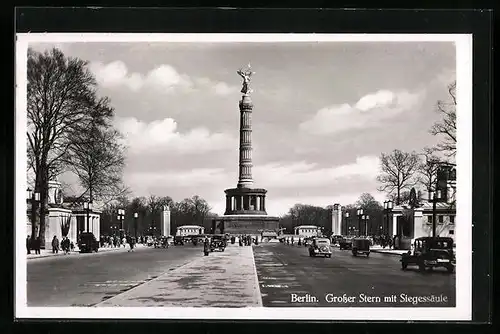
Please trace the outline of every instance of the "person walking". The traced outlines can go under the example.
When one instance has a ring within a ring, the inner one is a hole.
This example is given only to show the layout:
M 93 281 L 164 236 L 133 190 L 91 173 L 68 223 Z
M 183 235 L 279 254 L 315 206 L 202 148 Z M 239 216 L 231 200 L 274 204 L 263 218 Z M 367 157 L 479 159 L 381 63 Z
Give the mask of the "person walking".
M 35 254 L 38 254 L 39 256 L 40 252 L 41 244 L 41 240 L 39 236 L 35 238 L 33 247 L 35 251 Z
M 204 256 L 208 256 L 210 251 L 210 243 L 208 237 L 205 237 L 204 242 Z
M 31 245 L 32 247 L 31 243 L 32 244 L 30 236 L 28 234 L 26 241 L 26 247 L 28 256 L 30 253 L 31 255 L 31 247 L 32 249 Z
M 54 253 L 58 253 L 59 249 L 59 239 L 58 241 L 57 236 L 54 236 L 52 242 L 52 252 Z
M 63 250 L 65 255 L 67 255 L 69 253 L 70 247 L 70 243 L 69 238 L 68 238 L 65 236 L 62 241 L 61 244 L 62 250 Z

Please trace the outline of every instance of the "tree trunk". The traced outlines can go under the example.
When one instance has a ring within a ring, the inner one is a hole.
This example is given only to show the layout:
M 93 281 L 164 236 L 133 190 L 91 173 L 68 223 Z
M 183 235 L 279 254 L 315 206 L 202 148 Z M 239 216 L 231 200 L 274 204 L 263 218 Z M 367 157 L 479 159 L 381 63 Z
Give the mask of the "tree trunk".
M 39 230 L 40 244 L 41 248 L 45 249 L 45 245 L 46 215 L 47 211 L 46 209 L 47 205 L 48 191 L 48 171 L 46 167 L 42 166 L 39 170 L 40 176 L 36 178 L 39 180 L 39 184 L 37 186 L 39 193 L 40 191 L 39 214 Z

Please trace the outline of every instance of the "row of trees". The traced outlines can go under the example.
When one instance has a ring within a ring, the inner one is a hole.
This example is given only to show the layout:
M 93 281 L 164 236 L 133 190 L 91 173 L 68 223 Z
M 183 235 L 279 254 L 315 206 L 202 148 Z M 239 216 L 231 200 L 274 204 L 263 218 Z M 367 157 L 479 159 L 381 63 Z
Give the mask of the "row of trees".
M 197 225 L 204 226 L 207 231 L 210 227 L 210 219 L 217 216 L 211 212 L 211 208 L 206 200 L 196 195 L 190 198 L 183 199 L 182 201 L 176 202 L 169 196 L 158 196 L 152 195 L 148 197 L 136 197 L 132 199 L 125 197 L 120 197 L 113 203 L 107 205 L 101 216 L 101 234 L 108 234 L 112 232 L 112 226 L 118 227 L 119 222 L 117 218 L 117 213 L 118 209 L 125 209 L 125 215 L 123 225 L 124 230 L 128 233 L 141 235 L 159 233 L 161 229 L 161 215 L 164 207 L 168 206 L 170 210 L 171 227 L 172 229 L 171 233 L 175 233 L 176 227 L 184 225 Z M 138 218 L 134 219 L 134 213 L 138 213 Z
M 296 226 L 305 225 L 315 225 L 323 229 L 323 232 L 327 235 L 331 235 L 333 205 L 323 207 L 301 204 L 295 204 L 289 211 L 289 212 L 280 219 L 280 226 L 285 229 L 285 233 L 293 233 Z M 384 213 L 382 205 L 369 193 L 363 193 L 355 203 L 343 206 L 343 212 L 349 212 L 350 217 L 347 221 L 347 225 L 343 225 L 342 230 L 346 228 L 353 227 L 358 228 L 358 219 L 356 215 L 357 209 L 361 208 L 364 210 L 364 214 L 369 215 L 368 230 L 368 234 L 375 234 L 379 233 L 379 227 L 384 225 Z
M 448 86 L 449 97 L 448 101 L 437 101 L 437 111 L 442 115 L 442 119 L 434 123 L 429 132 L 433 135 L 440 137 L 440 141 L 436 146 L 429 148 L 424 148 L 422 152 L 406 152 L 396 149 L 389 153 L 382 153 L 380 158 L 381 166 L 381 172 L 377 179 L 381 184 L 378 190 L 386 193 L 397 205 L 407 201 L 409 198 L 410 189 L 414 187 L 419 190 L 418 199 L 422 194 L 422 190 L 427 191 L 435 191 L 438 170 L 443 163 L 448 163 L 452 162 L 456 154 L 456 81 Z
M 49 180 L 64 172 L 71 172 L 76 175 L 83 190 L 75 199 L 80 200 L 84 198 L 89 201 L 109 201 L 128 192 L 122 181 L 122 172 L 125 162 L 124 154 L 125 148 L 120 134 L 111 124 L 115 112 L 108 98 L 98 96 L 96 80 L 88 67 L 88 62 L 77 58 L 67 57 L 59 50 L 55 48 L 42 53 L 29 49 L 27 65 L 27 114 L 28 124 L 27 139 L 28 175 L 32 172 L 34 190 L 40 193 L 39 235 L 45 235 L 45 222 Z M 32 223 L 32 238 L 36 233 L 36 224 Z

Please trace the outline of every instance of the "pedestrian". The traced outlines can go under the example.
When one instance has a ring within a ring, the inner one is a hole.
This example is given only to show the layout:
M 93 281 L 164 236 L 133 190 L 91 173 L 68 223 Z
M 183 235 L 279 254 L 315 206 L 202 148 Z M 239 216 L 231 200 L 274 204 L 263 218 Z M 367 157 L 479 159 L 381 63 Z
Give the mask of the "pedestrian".
M 74 246 L 75 248 L 74 243 L 72 240 L 70 243 L 70 249 L 72 253 L 74 250 Z
M 127 236 L 127 241 L 129 245 L 129 252 L 133 251 L 133 242 L 132 237 L 128 236 Z
M 41 244 L 41 240 L 39 236 L 37 236 L 34 241 L 33 247 L 35 251 L 35 254 L 38 254 L 39 256 L 40 252 Z
M 52 252 L 54 253 L 58 253 L 59 249 L 59 241 L 57 237 L 57 236 L 54 235 L 52 242 Z
M 69 252 L 70 248 L 70 243 L 69 239 L 65 236 L 62 241 L 61 243 L 62 249 L 66 256 Z
M 27 254 L 31 254 L 31 248 L 32 244 L 30 236 L 28 235 L 26 240 L 26 244 Z
M 208 237 L 206 236 L 204 240 L 204 256 L 208 256 L 210 251 L 210 243 Z

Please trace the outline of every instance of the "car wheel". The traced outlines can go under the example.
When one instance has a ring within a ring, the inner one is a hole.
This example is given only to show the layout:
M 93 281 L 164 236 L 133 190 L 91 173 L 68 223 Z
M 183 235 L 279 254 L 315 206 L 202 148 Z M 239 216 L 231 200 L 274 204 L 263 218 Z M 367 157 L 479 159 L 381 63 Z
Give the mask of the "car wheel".
M 352 252 L 353 256 L 357 256 L 357 251 L 353 250 Z
M 407 269 L 407 265 L 408 265 L 406 262 L 402 261 L 401 264 L 402 270 L 406 270 Z
M 330 254 L 329 253 L 328 258 L 331 258 L 332 255 Z
M 453 273 L 454 271 L 454 266 L 452 265 L 447 265 L 446 270 L 447 268 L 448 273 Z
M 369 257 L 370 253 L 368 253 L 370 252 L 366 253 L 366 256 Z

